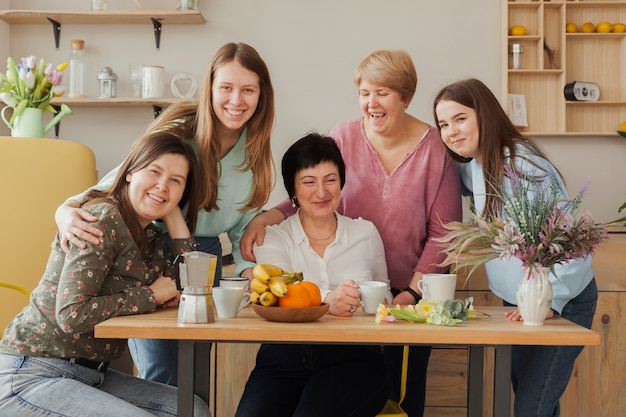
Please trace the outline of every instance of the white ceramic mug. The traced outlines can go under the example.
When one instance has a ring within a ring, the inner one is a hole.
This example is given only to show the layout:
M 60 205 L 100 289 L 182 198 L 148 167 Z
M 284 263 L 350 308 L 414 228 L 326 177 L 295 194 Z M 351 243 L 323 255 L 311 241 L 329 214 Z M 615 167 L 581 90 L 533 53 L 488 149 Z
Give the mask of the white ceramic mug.
M 427 300 L 444 301 L 454 299 L 457 279 L 457 274 L 423 274 L 423 278 L 416 284 L 422 293 L 422 297 Z
M 368 314 L 375 314 L 379 304 L 384 303 L 387 292 L 387 284 L 379 281 L 364 281 L 358 283 L 360 294 L 360 302 L 364 312 Z
M 165 71 L 163 66 L 144 66 L 142 69 L 142 98 L 163 98 L 165 91 Z
M 247 303 L 244 299 L 244 290 L 240 287 L 214 287 L 212 291 L 214 303 L 216 307 L 218 318 L 235 318 L 237 314 Z
M 249 282 L 248 278 L 239 276 L 221 276 L 219 286 L 222 287 L 226 287 L 243 288 L 244 292 L 248 286 L 248 282 Z

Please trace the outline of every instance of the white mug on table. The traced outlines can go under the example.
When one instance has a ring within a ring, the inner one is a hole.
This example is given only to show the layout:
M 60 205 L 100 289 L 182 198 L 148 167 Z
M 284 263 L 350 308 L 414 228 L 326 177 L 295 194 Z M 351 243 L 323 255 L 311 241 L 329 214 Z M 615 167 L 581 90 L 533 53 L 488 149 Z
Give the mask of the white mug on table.
M 422 297 L 427 300 L 444 301 L 454 299 L 457 279 L 456 274 L 423 274 L 422 279 L 416 284 L 422 293 Z
M 217 312 L 218 318 L 235 318 L 240 310 L 249 303 L 249 295 L 246 293 L 244 298 L 244 289 L 240 287 L 215 287 L 212 289 L 213 299 Z

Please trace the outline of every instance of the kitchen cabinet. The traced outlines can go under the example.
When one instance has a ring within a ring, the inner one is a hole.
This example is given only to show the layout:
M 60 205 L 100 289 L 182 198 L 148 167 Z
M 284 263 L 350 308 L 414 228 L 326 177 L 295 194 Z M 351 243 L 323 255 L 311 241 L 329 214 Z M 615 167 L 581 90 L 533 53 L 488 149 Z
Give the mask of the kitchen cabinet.
M 508 94 L 521 94 L 525 96 L 528 125 L 525 133 L 533 135 L 586 135 L 615 134 L 626 117 L 626 80 L 623 75 L 626 68 L 626 33 L 582 33 L 581 28 L 586 21 L 596 25 L 601 22 L 626 23 L 626 0 L 612 1 L 578 0 L 553 0 L 549 1 L 510 1 L 504 3 L 502 20 L 503 42 L 503 60 L 502 64 L 504 103 L 508 103 Z M 600 88 L 600 96 L 598 101 L 566 101 L 564 95 L 564 85 L 575 81 L 596 83 Z M 509 69 L 509 44 L 520 43 L 523 48 L 521 69 Z M 509 28 L 520 24 L 528 29 L 525 36 L 509 36 Z M 565 33 L 566 23 L 575 23 L 578 27 L 578 33 Z

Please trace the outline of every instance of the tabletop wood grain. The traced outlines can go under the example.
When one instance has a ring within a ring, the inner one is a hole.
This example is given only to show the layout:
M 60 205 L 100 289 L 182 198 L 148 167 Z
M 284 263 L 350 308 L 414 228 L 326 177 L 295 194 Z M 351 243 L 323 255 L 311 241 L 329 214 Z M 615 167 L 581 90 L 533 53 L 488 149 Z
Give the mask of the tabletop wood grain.
M 236 319 L 216 319 L 214 323 L 200 324 L 189 324 L 177 323 L 177 308 L 165 309 L 148 314 L 112 318 L 96 325 L 95 336 L 99 338 L 156 338 L 182 340 L 204 340 L 221 342 L 282 343 L 303 343 L 368 344 L 372 343 L 397 344 L 497 345 L 598 345 L 600 341 L 599 334 L 561 318 L 547 320 L 543 326 L 532 326 L 507 320 L 503 314 L 511 308 L 503 307 L 475 307 L 491 316 L 472 319 L 465 323 L 450 327 L 402 321 L 391 323 L 374 324 L 374 316 L 358 312 L 353 318 L 341 318 L 328 314 L 313 322 L 301 323 L 287 323 L 271 322 L 261 318 L 249 306 L 241 310 Z

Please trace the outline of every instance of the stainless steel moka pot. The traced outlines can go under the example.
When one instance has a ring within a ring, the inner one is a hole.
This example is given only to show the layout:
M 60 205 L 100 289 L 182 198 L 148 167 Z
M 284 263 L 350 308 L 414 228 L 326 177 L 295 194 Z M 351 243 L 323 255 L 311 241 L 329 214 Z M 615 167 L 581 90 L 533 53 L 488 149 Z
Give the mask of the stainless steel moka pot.
M 212 295 L 211 293 L 214 281 L 217 262 L 217 256 L 199 251 L 193 251 L 182 254 L 184 260 L 179 263 L 179 271 L 180 283 L 182 288 L 177 321 L 181 323 L 207 323 L 214 322 L 214 311 Z

